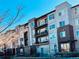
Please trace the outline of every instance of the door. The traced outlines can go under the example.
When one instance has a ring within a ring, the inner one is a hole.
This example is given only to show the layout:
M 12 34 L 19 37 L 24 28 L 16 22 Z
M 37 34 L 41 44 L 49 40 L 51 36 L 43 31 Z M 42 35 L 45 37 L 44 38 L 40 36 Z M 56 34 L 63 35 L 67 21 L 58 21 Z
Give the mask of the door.
M 44 54 L 44 48 L 41 48 L 41 56 L 45 55 Z

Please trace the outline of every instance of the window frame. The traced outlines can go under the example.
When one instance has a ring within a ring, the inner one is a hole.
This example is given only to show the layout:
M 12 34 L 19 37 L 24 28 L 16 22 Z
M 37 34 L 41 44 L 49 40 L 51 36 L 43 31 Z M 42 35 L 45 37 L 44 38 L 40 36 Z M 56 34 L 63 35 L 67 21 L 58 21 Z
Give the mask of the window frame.
M 62 31 L 61 33 L 60 31 L 60 37 L 62 38 L 66 37 L 66 31 Z
M 55 29 L 56 25 L 55 27 L 55 24 L 53 24 L 49 26 L 49 28 L 50 30 Z
M 76 32 L 77 37 L 79 37 L 79 30 L 77 31 Z
M 66 26 L 65 25 L 65 21 L 60 21 L 59 23 L 60 27 Z
M 48 15 L 48 19 L 50 20 L 51 20 L 55 19 L 55 15 L 56 14 L 52 13 Z M 52 19 L 50 19 L 50 18 L 51 18 Z
M 62 51 L 63 48 L 64 50 L 69 52 L 70 50 L 70 43 L 62 43 L 61 45 L 61 51 L 63 52 L 65 51 Z

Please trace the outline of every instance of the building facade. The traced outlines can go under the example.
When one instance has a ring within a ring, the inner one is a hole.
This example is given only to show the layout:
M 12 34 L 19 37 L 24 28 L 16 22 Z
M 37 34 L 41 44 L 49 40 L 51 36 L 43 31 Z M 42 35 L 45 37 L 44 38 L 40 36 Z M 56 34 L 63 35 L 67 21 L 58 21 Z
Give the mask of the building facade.
M 56 53 L 57 52 L 66 52 L 75 51 L 79 51 L 78 40 L 79 32 L 79 28 L 78 24 L 79 20 L 78 21 L 79 9 L 79 5 L 73 6 L 73 7 L 67 2 L 65 2 L 61 4 L 57 6 L 56 6 L 55 10 L 52 11 L 42 16 L 35 19 L 35 21 L 33 18 L 34 26 L 35 24 L 34 28 L 35 27 L 34 29 L 35 33 L 35 37 L 34 42 L 36 42 L 37 50 L 38 53 L 47 54 L 51 54 L 51 55 Z M 42 31 L 45 31 L 45 33 L 43 32 L 42 34 Z M 44 46 L 43 44 L 44 42 Z M 32 33 L 31 34 L 32 36 Z
M 18 35 L 18 38 L 16 39 L 17 41 L 17 48 L 20 48 L 22 46 L 24 50 L 20 49 L 22 51 L 24 51 L 25 50 L 27 54 L 28 50 L 30 55 L 31 55 L 36 53 L 37 55 L 42 56 L 42 55 L 49 56 L 49 55 L 53 56 L 55 53 L 60 52 L 70 52 L 77 51 L 75 52 L 79 51 L 79 45 L 78 47 L 79 43 L 79 16 L 78 18 L 79 14 L 79 5 L 73 6 L 73 7 L 67 2 L 65 2 L 55 7 L 55 10 L 52 11 L 48 13 L 37 18 L 34 18 L 28 21 L 29 22 L 23 25 L 17 26 L 15 30 Z M 5 35 L 1 36 L 0 35 L 1 40 L 2 38 Z M 28 47 L 29 47 L 29 49 L 25 48 Z M 0 41 L 1 42 L 3 43 L 3 41 Z
M 28 37 L 29 36 L 28 33 L 28 23 L 25 23 L 27 24 L 20 25 L 16 27 L 16 33 L 18 33 L 18 35 L 19 35 L 17 39 L 18 40 L 17 44 L 18 42 L 18 45 L 16 49 L 16 52 L 17 56 L 23 56 L 28 54 L 29 56 L 30 52 L 28 52 L 30 48 L 29 46 L 29 42 Z

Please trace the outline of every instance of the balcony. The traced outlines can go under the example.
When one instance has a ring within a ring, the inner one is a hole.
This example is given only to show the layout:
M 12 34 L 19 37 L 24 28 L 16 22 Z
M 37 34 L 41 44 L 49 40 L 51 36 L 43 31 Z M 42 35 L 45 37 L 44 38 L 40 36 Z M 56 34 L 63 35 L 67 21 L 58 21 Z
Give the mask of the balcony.
M 47 27 L 48 23 L 47 25 L 47 21 L 46 23 L 35 27 L 36 30 L 42 28 Z
M 35 37 L 40 37 L 47 36 L 48 35 L 48 31 L 46 29 L 44 32 L 38 33 L 35 34 Z
M 32 45 L 35 45 L 39 46 L 42 45 L 48 45 L 49 43 L 48 39 L 47 41 L 41 42 L 37 42 Z

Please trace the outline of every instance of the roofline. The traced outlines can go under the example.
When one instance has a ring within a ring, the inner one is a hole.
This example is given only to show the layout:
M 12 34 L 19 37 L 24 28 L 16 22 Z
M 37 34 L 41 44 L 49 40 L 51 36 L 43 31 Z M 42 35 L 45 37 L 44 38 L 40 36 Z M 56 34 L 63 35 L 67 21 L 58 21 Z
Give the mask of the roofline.
M 28 23 L 29 23 L 35 20 L 37 18 L 33 17 L 35 18 L 31 18 L 29 21 L 28 19 Z
M 55 10 L 52 11 L 47 13 L 35 19 L 39 19 L 45 16 L 46 16 L 51 13 L 57 11 Z M 71 8 L 75 8 L 75 7 L 79 6 L 79 4 L 76 5 L 71 7 Z
M 39 19 L 45 16 L 46 16 L 51 13 L 57 11 L 55 10 L 52 11 L 47 13 L 35 19 Z
M 19 26 L 28 25 L 29 22 L 35 20 L 37 20 L 45 16 L 46 16 L 51 13 L 56 11 L 57 10 L 52 10 L 54 11 L 51 11 L 39 17 L 35 18 L 35 17 L 31 19 L 26 23 L 25 24 L 16 26 L 16 28 Z M 71 7 L 71 8 L 75 8 L 75 7 L 79 6 L 79 4 L 76 5 Z
M 79 4 L 76 5 L 70 8 L 74 8 L 78 6 L 79 6 Z
M 15 29 L 11 29 L 7 31 L 3 34 L 6 34 L 11 31 L 15 32 Z

